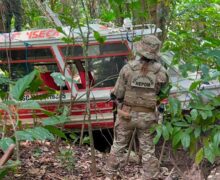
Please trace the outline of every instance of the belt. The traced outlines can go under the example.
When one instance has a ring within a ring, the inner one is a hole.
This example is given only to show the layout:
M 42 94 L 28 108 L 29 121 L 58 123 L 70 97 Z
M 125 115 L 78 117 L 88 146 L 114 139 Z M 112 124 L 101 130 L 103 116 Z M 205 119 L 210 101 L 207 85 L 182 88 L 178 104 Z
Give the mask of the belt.
M 131 107 L 131 110 L 137 112 L 143 112 L 148 113 L 155 112 L 155 110 L 154 109 L 150 109 L 143 107 Z

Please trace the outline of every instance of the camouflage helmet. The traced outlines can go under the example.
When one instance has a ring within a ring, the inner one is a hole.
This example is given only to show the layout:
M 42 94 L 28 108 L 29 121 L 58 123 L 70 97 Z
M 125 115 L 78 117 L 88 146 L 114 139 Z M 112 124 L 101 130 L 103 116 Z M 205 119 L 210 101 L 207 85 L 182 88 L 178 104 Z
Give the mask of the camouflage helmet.
M 152 35 L 147 35 L 143 37 L 142 38 L 142 39 L 134 44 L 137 54 L 138 54 L 147 58 L 150 59 L 158 60 L 159 54 L 161 43 L 161 42 L 156 36 Z

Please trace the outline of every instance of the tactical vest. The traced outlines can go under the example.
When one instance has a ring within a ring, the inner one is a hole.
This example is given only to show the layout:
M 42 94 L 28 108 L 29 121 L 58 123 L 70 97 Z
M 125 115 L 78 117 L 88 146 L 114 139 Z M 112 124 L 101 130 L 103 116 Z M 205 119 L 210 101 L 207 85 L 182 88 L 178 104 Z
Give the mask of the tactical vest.
M 136 61 L 129 64 L 131 70 L 130 75 L 127 80 L 125 93 L 124 100 L 125 105 L 127 105 L 133 107 L 141 107 L 154 110 L 155 109 L 157 100 L 156 95 L 158 93 L 157 84 L 157 74 L 160 70 L 162 66 L 161 64 L 157 63 L 149 63 L 148 67 L 148 71 L 147 74 L 143 75 L 140 71 L 142 66 L 142 62 L 141 64 L 140 61 Z

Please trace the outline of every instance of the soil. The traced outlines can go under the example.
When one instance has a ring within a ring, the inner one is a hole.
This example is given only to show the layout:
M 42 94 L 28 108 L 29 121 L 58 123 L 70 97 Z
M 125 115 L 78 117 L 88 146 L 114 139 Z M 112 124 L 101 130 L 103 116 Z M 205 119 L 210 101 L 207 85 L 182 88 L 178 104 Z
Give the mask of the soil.
M 13 172 L 11 172 L 3 179 L 8 180 L 39 180 L 82 180 L 93 179 L 102 180 L 106 178 L 103 171 L 106 160 L 108 153 L 100 152 L 96 150 L 97 177 L 92 177 L 90 170 L 91 160 L 90 147 L 85 145 L 81 146 L 77 145 L 67 145 L 66 143 L 62 142 L 57 146 L 57 144 L 48 141 L 46 142 L 30 142 L 22 143 L 20 149 L 21 166 L 20 166 Z M 191 177 L 199 180 L 200 170 L 195 168 L 192 170 L 193 161 L 185 155 L 187 153 L 179 152 L 171 153 L 171 151 L 165 147 L 164 154 L 162 161 L 162 166 L 164 166 L 169 170 L 163 174 L 167 175 L 166 176 L 170 175 L 168 179 L 183 179 L 179 176 Z M 141 179 L 141 175 L 142 169 L 141 165 L 137 163 L 134 154 L 136 153 L 131 153 L 131 162 L 126 166 L 119 171 L 118 179 L 132 180 L 136 180 Z M 160 152 L 158 149 L 157 154 L 159 158 Z M 55 149 L 57 147 L 60 149 Z

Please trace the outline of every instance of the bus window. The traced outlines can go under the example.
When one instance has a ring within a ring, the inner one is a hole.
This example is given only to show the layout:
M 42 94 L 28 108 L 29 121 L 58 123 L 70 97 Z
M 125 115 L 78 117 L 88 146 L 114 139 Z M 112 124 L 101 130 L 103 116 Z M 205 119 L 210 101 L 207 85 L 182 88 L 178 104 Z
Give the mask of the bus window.
M 35 63 L 14 63 L 10 64 L 11 70 L 11 76 L 12 80 L 18 80 L 18 79 L 23 77 L 28 74 L 35 69 L 38 69 L 40 73 L 40 76 L 44 84 L 52 89 L 56 90 L 60 90 L 60 87 L 57 86 L 53 79 L 50 75 L 54 72 L 60 72 L 58 68 L 56 63 L 43 63 L 37 62 Z M 0 64 L 0 68 L 4 71 L 8 71 L 8 65 L 6 64 Z M 68 89 L 66 85 L 65 87 L 62 87 L 62 89 L 66 90 Z M 40 87 L 39 90 L 40 92 Z
M 1 50 L 0 53 L 0 59 L 3 61 L 7 61 L 8 58 L 12 60 L 12 61 L 23 60 L 33 60 L 52 59 L 53 57 L 52 53 L 50 49 L 51 48 L 33 48 L 35 49 L 29 48 L 24 48 L 20 49 L 13 49 L 9 51 L 10 50 Z
M 95 58 L 89 59 L 89 67 L 88 71 L 89 79 L 90 86 L 101 87 L 113 87 L 115 84 L 119 73 L 122 67 L 126 64 L 127 60 L 127 56 L 110 56 L 112 57 Z M 68 64 L 72 74 L 74 81 L 77 85 L 79 89 L 85 89 L 86 87 L 85 66 L 85 62 L 81 60 L 68 60 Z
M 63 87 L 59 87 L 55 82 L 52 76 L 50 75 L 55 72 L 60 72 L 58 68 L 56 63 L 34 63 L 34 68 L 38 69 L 40 73 L 40 76 L 44 84 L 50 88 L 56 90 L 60 90 L 60 88 L 64 90 L 67 90 L 68 89 L 66 85 Z
M 127 46 L 124 42 L 108 42 L 104 44 L 89 44 L 87 54 L 88 52 L 88 57 L 92 57 L 97 56 L 95 57 L 114 55 L 127 55 L 129 54 L 129 50 Z M 83 55 L 83 49 L 81 46 L 77 45 L 73 46 L 62 46 L 58 48 L 60 48 L 63 55 L 64 56 L 68 59 L 81 59 Z
M 114 86 L 117 79 L 119 73 L 122 67 L 126 64 L 127 58 L 126 56 L 114 56 L 112 57 L 108 57 L 92 59 L 89 62 L 89 70 L 92 74 L 95 82 L 95 86 L 98 87 L 112 87 Z

